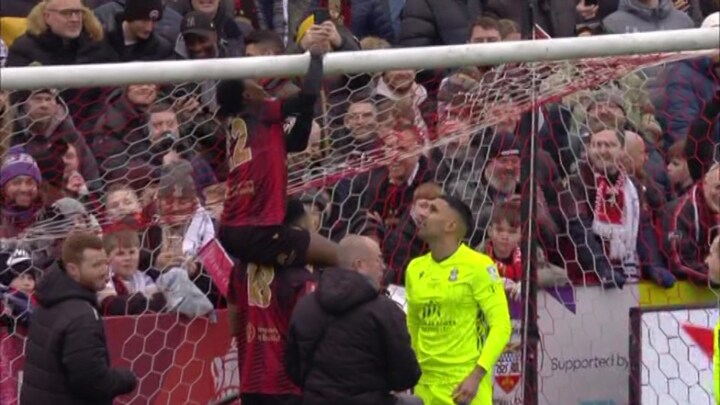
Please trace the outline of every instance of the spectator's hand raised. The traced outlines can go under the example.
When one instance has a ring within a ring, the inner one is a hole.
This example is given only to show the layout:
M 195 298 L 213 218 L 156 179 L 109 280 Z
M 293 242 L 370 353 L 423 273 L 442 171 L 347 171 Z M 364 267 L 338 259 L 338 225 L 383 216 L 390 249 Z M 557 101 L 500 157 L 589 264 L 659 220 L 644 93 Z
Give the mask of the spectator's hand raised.
M 177 99 L 176 110 L 178 114 L 184 117 L 191 117 L 195 115 L 199 111 L 201 107 L 201 103 L 194 97 L 188 96 Z
M 583 19 L 588 20 L 595 18 L 599 9 L 599 5 L 586 5 L 585 0 L 581 0 L 576 7 L 577 12 Z M 683 1 L 685 0 L 680 0 Z
M 247 79 L 244 81 L 245 89 L 243 95 L 245 99 L 253 101 L 260 101 L 264 100 L 268 97 L 267 93 L 263 87 L 257 82 L 253 80 Z
M 79 195 L 84 194 L 80 192 L 85 186 L 85 181 L 82 175 L 77 172 L 73 172 L 67 180 L 66 186 L 67 190 Z
M 673 0 L 673 4 L 675 8 L 676 9 L 680 11 L 685 11 L 689 9 L 690 5 L 688 0 Z
M 330 38 L 328 30 L 322 25 L 312 25 L 306 32 L 302 38 L 300 44 L 303 49 L 308 50 L 314 45 L 319 45 L 323 46 L 327 50 L 329 50 Z
M 342 38 L 337 29 L 336 25 L 331 21 L 326 21 L 320 25 L 326 32 L 331 45 L 335 49 L 340 48 L 342 44 Z

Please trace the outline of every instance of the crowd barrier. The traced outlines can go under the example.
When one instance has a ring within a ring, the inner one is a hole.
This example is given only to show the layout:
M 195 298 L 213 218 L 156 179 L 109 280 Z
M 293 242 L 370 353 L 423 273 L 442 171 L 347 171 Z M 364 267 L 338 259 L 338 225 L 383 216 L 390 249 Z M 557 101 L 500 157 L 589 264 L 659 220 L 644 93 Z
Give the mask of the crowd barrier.
M 629 401 L 631 393 L 654 389 L 647 380 L 631 374 L 632 358 L 639 359 L 638 332 L 631 329 L 631 313 L 644 309 L 676 311 L 688 308 L 717 306 L 717 298 L 709 289 L 681 282 L 668 291 L 649 283 L 625 286 L 623 290 L 604 290 L 598 287 L 576 288 L 569 286 L 540 291 L 538 298 L 539 325 L 542 342 L 539 363 L 540 403 L 558 405 L 640 403 Z M 118 399 L 118 404 L 207 404 L 237 392 L 239 381 L 236 364 L 237 352 L 230 335 L 225 311 L 219 311 L 214 318 L 185 319 L 175 314 L 109 317 L 105 321 L 112 365 L 132 368 L 139 378 L 139 387 L 133 394 Z M 6 330 L 0 340 L 0 376 L 2 381 L 0 401 L 3 405 L 16 405 L 22 376 L 24 337 L 21 331 L 8 335 Z M 495 367 L 496 405 L 522 404 L 522 354 L 520 345 L 511 345 Z M 709 377 L 710 359 L 690 354 L 699 351 L 693 342 L 682 338 L 683 347 L 674 349 L 679 375 L 699 372 L 699 377 L 687 385 L 695 394 L 693 405 L 711 404 L 712 381 Z M 643 331 L 654 330 L 672 340 L 679 327 L 671 325 L 671 330 L 661 322 L 646 321 Z M 663 348 L 645 338 L 641 345 L 643 352 L 641 367 L 648 367 L 645 361 Z M 521 307 L 513 304 L 513 342 L 520 342 Z M 717 310 L 707 310 L 713 314 L 700 321 L 688 315 L 684 320 L 705 326 L 714 325 L 717 319 Z
M 118 398 L 115 404 L 140 405 L 163 405 L 170 404 L 205 405 L 224 398 L 237 391 L 239 386 L 239 376 L 237 372 L 237 352 L 230 335 L 226 311 L 219 311 L 211 318 L 186 319 L 176 314 L 150 314 L 139 316 L 108 317 L 104 320 L 112 366 L 130 367 L 137 375 L 139 382 L 138 388 L 130 395 Z M 0 403 L 4 405 L 19 405 L 18 397 L 22 379 L 24 336 L 21 330 L 9 336 L 5 330 L 0 339 L 0 374 L 2 383 L 0 397 Z

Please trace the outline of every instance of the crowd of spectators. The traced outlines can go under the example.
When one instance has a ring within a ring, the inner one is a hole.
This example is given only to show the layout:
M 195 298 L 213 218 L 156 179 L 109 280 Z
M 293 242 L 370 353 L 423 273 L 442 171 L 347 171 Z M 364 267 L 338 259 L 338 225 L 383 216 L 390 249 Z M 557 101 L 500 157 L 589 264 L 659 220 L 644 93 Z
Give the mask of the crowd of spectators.
M 160 276 L 169 269 L 180 268 L 216 309 L 226 306 L 225 298 L 196 258 L 200 248 L 215 236 L 228 176 L 226 140 L 233 129 L 217 117 L 216 80 L 177 84 L 139 84 L 112 88 L 0 90 L 0 236 L 4 240 L 0 284 L 31 297 L 36 280 L 59 259 L 58 241 L 71 230 L 84 229 L 103 235 L 113 279 L 98 297 L 104 314 L 114 315 L 161 311 L 173 299 L 162 294 Z M 710 55 L 674 63 L 569 96 L 540 108 L 537 186 L 540 281 L 543 286 L 566 282 L 621 287 L 626 283 L 646 278 L 668 288 L 678 279 L 709 283 L 705 258 L 720 227 L 720 166 L 715 148 L 720 142 L 720 55 Z M 402 285 L 407 262 L 428 250 L 416 232 L 427 213 L 428 202 L 444 193 L 456 195 L 472 208 L 476 220 L 469 243 L 497 261 L 511 297 L 518 297 L 521 279 L 520 169 L 527 150 L 527 116 L 510 116 L 489 127 L 467 112 L 466 97 L 498 83 L 516 83 L 523 66 L 473 66 L 447 71 L 396 70 L 375 74 L 327 77 L 307 148 L 288 157 L 290 186 L 321 177 L 331 168 L 342 175 L 296 193 L 311 216 L 313 229 L 339 242 L 347 233 L 368 236 L 379 244 L 389 268 L 384 282 Z M 319 44 L 326 52 L 524 40 L 533 31 L 525 1 L 370 0 L 236 1 L 226 0 L 2 0 L 0 62 L 7 67 L 209 59 L 302 53 Z M 538 1 L 538 23 L 552 38 L 720 26 L 718 0 L 648 0 Z M 297 79 L 268 78 L 251 83 L 255 91 L 283 99 L 297 93 L 301 86 Z

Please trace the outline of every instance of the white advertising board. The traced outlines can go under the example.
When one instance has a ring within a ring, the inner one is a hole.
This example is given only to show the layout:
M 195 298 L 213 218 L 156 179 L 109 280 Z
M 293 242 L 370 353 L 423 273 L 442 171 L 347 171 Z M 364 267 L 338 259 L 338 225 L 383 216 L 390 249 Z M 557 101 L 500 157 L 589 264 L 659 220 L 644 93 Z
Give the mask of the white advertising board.
M 642 404 L 655 405 L 677 404 L 710 405 L 715 404 L 712 393 L 713 387 L 712 360 L 701 350 L 696 342 L 683 330 L 682 325 L 689 323 L 695 326 L 713 328 L 718 321 L 718 309 L 693 309 L 662 311 L 649 311 L 641 314 L 641 386 Z
M 538 295 L 538 324 L 541 336 L 541 352 L 538 360 L 539 364 L 540 403 L 550 405 L 623 405 L 629 402 L 629 309 L 638 305 L 636 286 L 630 285 L 621 290 L 614 289 L 604 290 L 598 287 L 578 288 L 574 290 L 574 306 L 569 303 L 568 294 L 563 295 L 544 292 Z

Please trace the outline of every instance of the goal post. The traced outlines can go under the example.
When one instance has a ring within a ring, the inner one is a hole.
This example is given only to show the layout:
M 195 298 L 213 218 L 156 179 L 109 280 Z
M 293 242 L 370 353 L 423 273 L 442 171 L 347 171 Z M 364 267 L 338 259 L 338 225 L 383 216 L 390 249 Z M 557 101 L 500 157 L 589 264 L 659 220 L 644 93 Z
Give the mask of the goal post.
M 682 369 L 707 375 L 706 359 L 686 353 L 697 349 L 689 338 L 678 341 L 663 329 L 690 320 L 703 327 L 718 318 L 691 311 L 662 317 L 645 314 L 635 328 L 674 340 L 671 355 L 651 339 L 628 344 L 631 307 L 704 304 L 717 297 L 708 289 L 684 283 L 666 291 L 649 281 L 629 283 L 622 290 L 597 287 L 597 269 L 580 268 L 579 248 L 586 242 L 571 239 L 567 216 L 549 196 L 585 162 L 588 133 L 599 124 L 623 118 L 659 150 L 666 118 L 694 120 L 683 116 L 694 98 L 704 97 L 692 110 L 705 109 L 704 88 L 690 88 L 691 96 L 665 103 L 674 94 L 647 94 L 664 85 L 649 76 L 668 66 L 690 65 L 720 49 L 717 28 L 526 41 L 329 53 L 324 58 L 326 81 L 307 149 L 287 154 L 288 194 L 301 199 L 316 231 L 335 241 L 350 233 L 377 239 L 391 274 L 388 289 L 395 300 L 404 304 L 404 270 L 411 259 L 427 252 L 417 235 L 419 202 L 444 193 L 457 196 L 471 207 L 475 219 L 467 245 L 492 256 L 506 280 L 514 270 L 517 283 L 506 283 L 513 322 L 513 338 L 492 372 L 497 404 L 627 403 L 630 392 L 674 398 L 678 403 L 709 404 L 701 378 L 692 381 L 648 357 L 658 352 L 667 361 L 683 355 Z M 200 263 L 207 252 L 199 242 L 212 237 L 227 190 L 227 163 L 237 151 L 227 150 L 226 138 L 250 136 L 244 120 L 222 121 L 216 115 L 215 95 L 218 79 L 256 78 L 299 87 L 295 78 L 307 72 L 309 54 L 164 62 L 10 68 L 0 69 L 0 142 L 17 137 L 38 165 L 42 180 L 81 202 L 84 208 L 60 217 L 40 216 L 14 240 L 0 240 L 0 255 L 21 250 L 45 254 L 52 243 L 67 237 L 67 223 L 109 233 L 126 221 L 139 228 L 142 248 L 156 258 L 172 248 Z M 276 339 L 280 335 L 249 326 L 235 341 L 220 296 L 209 316 L 189 318 L 168 309 L 109 317 L 106 321 L 112 364 L 130 367 L 140 376 L 137 392 L 120 400 L 120 404 L 205 403 L 235 396 L 240 385 L 237 365 L 244 342 Z M 9 302 L 4 289 L 0 292 L 0 402 L 15 405 L 21 383 L 26 312 L 4 311 Z M 502 225 L 517 246 L 504 254 L 487 244 L 492 220 Z M 645 379 L 645 368 L 667 376 L 675 389 L 693 390 L 692 402 Z M 223 295 L 203 268 L 221 260 L 214 258 L 188 270 L 189 277 L 204 278 L 207 297 Z M 26 138 L 40 127 L 65 142 L 31 144 Z M 183 177 L 163 175 L 164 167 L 179 163 L 192 166 Z M 418 71 L 446 68 L 444 77 L 434 76 L 424 83 Z M 644 347 L 631 367 L 631 347 Z M 665 155 L 647 158 L 665 168 Z M 96 160 L 95 179 L 85 163 Z M 569 195 L 572 204 L 584 196 Z M 671 104 L 681 111 L 661 110 Z M 49 118 L 47 104 L 57 109 Z M 291 118 L 284 129 L 289 132 L 294 124 Z
M 652 53 L 711 50 L 720 47 L 720 37 L 716 28 L 608 35 L 576 38 L 561 38 L 538 41 L 525 41 L 431 47 L 426 47 L 334 53 L 327 54 L 324 64 L 327 75 L 379 72 L 395 69 L 448 68 L 469 65 L 495 65 L 505 63 L 552 61 L 625 55 L 639 55 Z M 306 72 L 309 61 L 309 55 L 285 55 L 281 56 L 161 62 L 143 62 L 99 65 L 45 66 L 18 68 L 4 68 L 0 77 L 0 88 L 8 90 L 69 87 L 114 86 L 147 83 L 165 83 L 219 79 L 298 76 Z

